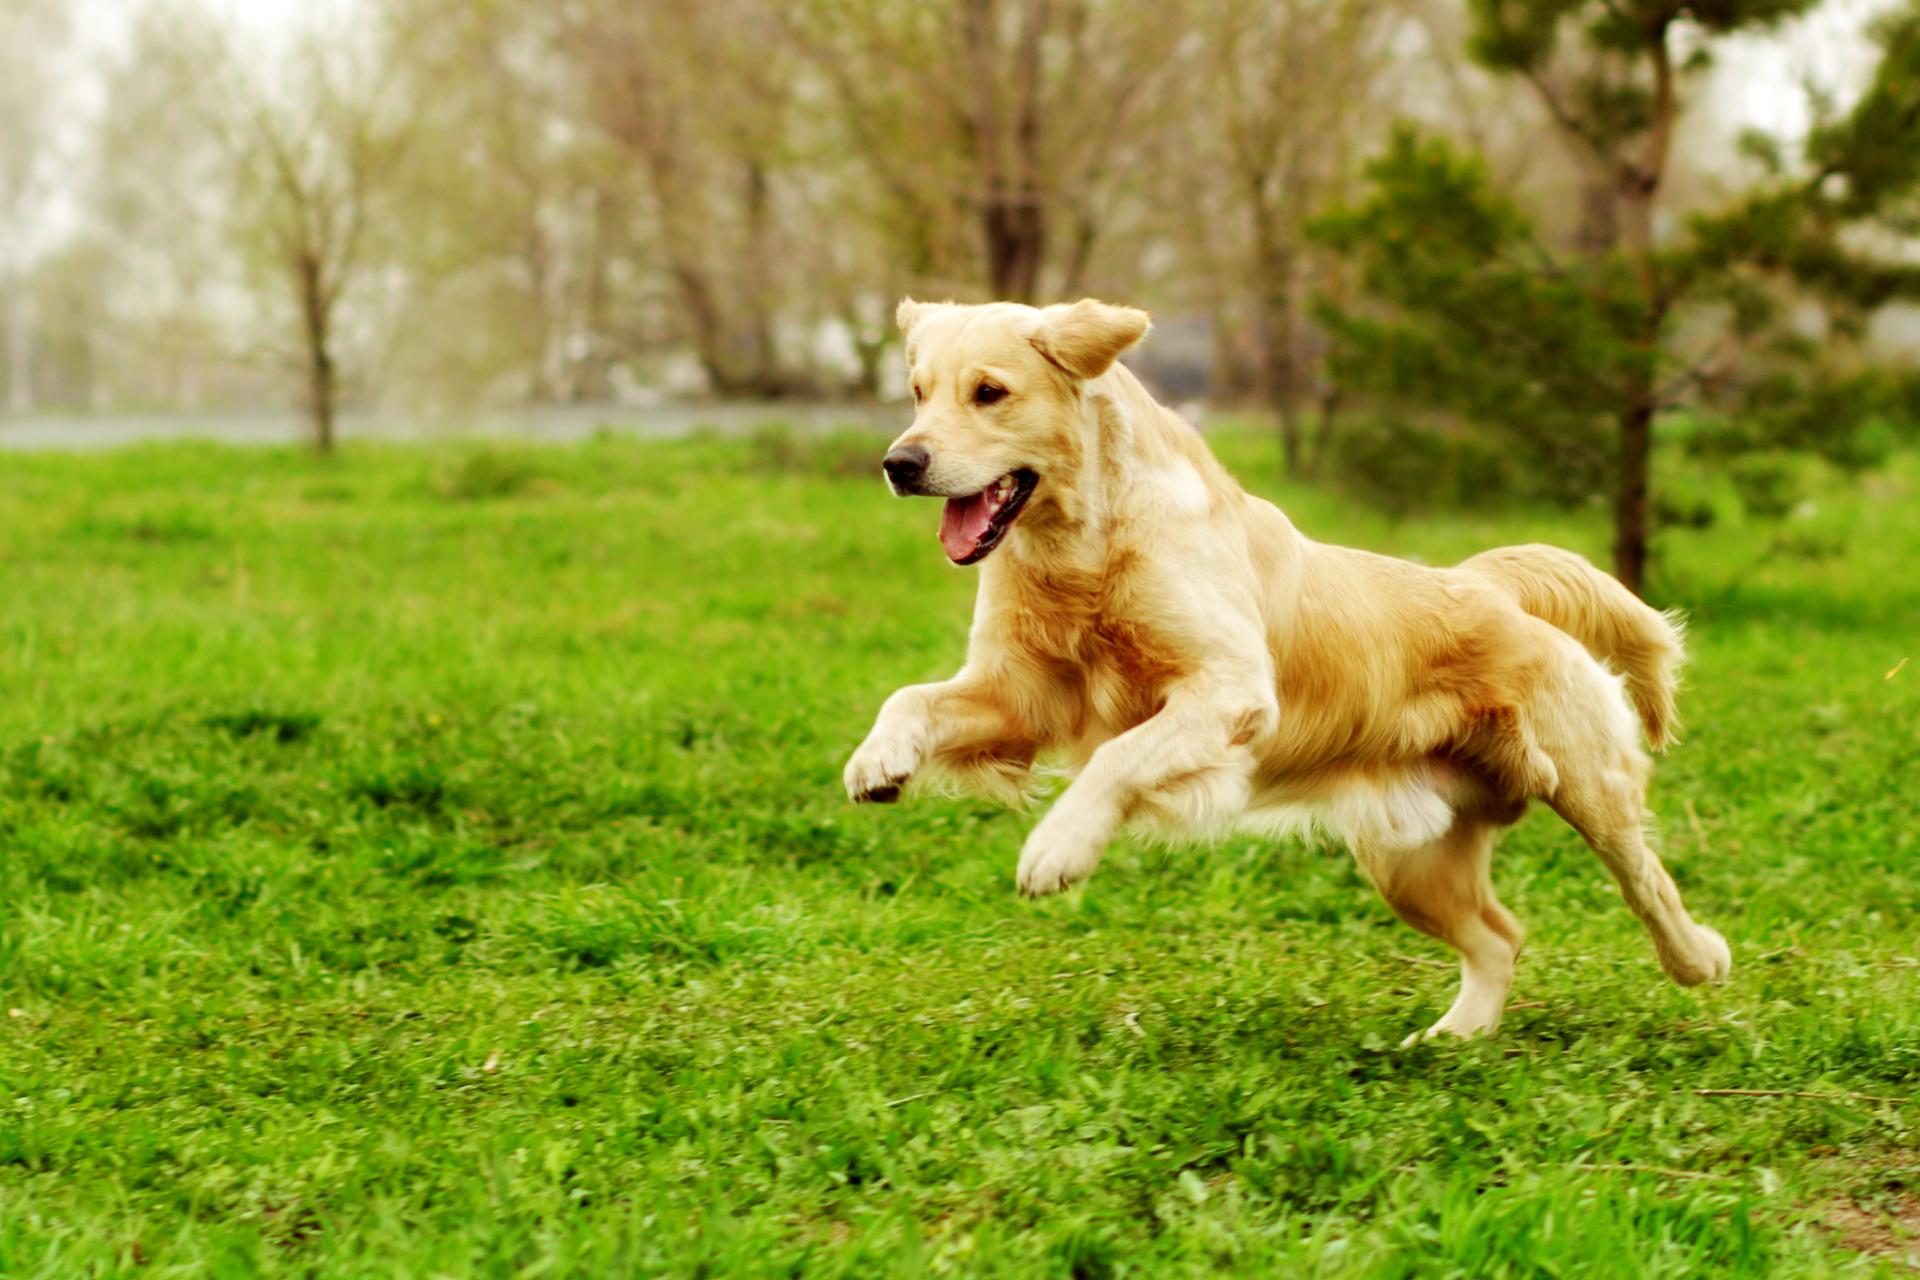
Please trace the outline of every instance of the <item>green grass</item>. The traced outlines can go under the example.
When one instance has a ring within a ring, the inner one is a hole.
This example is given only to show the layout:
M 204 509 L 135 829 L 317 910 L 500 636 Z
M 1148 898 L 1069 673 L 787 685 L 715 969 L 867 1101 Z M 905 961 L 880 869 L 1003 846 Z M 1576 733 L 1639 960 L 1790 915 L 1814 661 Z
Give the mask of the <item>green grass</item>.
M 1532 934 L 1507 1026 L 1492 1042 L 1393 1050 L 1452 996 L 1442 950 L 1392 920 L 1340 851 L 1236 839 L 1212 849 L 1117 848 L 1084 891 L 1033 905 L 1014 897 L 1011 872 L 1028 816 L 937 798 L 877 811 L 845 804 L 838 769 L 892 687 L 949 672 L 962 653 L 972 577 L 943 565 L 929 505 L 889 501 L 860 448 L 764 439 L 534 451 L 353 450 L 329 466 L 292 454 L 181 447 L 0 463 L 0 1275 L 1113 1274 L 1823 1276 L 1898 1266 L 1850 1250 L 1918 1221 L 1916 1127 L 1920 1092 L 1920 664 L 1886 678 L 1920 643 L 1920 469 L 1824 499 L 1805 525 L 1850 535 L 1842 561 L 1757 560 L 1769 531 L 1732 525 L 1673 539 L 1661 589 L 1695 612 L 1689 740 L 1662 765 L 1654 793 L 1670 859 L 1695 911 L 1735 945 L 1734 981 L 1714 991 L 1673 988 L 1593 857 L 1550 815 L 1531 816 L 1502 847 L 1496 879 Z M 1494 543 L 1544 537 L 1599 553 L 1598 518 L 1518 514 L 1392 524 L 1294 489 L 1278 495 L 1311 534 L 1442 561 Z M 1251 482 L 1274 469 L 1259 440 L 1227 451 Z M 1704 1089 L 1786 1090 L 1792 1097 L 1703 1097 Z

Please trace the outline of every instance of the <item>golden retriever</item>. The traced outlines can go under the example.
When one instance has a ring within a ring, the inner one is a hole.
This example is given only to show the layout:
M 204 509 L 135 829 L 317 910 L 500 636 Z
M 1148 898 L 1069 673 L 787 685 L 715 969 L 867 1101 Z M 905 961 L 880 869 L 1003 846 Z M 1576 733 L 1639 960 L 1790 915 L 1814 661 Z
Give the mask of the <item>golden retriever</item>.
M 1230 829 L 1325 833 L 1342 840 L 1400 918 L 1460 951 L 1462 989 L 1426 1036 L 1487 1034 L 1499 1025 L 1523 939 L 1520 925 L 1496 898 L 1488 874 L 1493 842 L 1535 799 L 1545 801 L 1597 851 L 1651 935 L 1665 972 L 1684 985 L 1725 978 L 1732 958 L 1722 937 L 1694 920 L 1645 836 L 1649 760 L 1639 738 L 1663 749 L 1676 729 L 1673 689 L 1683 650 L 1676 625 L 1576 554 L 1544 545 L 1495 549 L 1452 568 L 1432 568 L 1309 540 L 1274 506 L 1243 491 L 1186 421 L 1160 405 L 1116 358 L 1149 331 L 1145 312 L 1090 300 L 1055 307 L 904 302 L 899 309 L 916 415 L 882 462 L 894 492 L 945 498 L 939 538 L 950 561 L 981 567 L 967 663 L 952 679 L 896 691 L 844 770 L 853 800 L 887 802 L 930 774 L 1017 802 L 1040 752 L 1062 753 L 1077 776 L 1025 840 L 1016 876 L 1023 894 L 1052 894 L 1089 876 L 1122 826 L 1200 838 Z

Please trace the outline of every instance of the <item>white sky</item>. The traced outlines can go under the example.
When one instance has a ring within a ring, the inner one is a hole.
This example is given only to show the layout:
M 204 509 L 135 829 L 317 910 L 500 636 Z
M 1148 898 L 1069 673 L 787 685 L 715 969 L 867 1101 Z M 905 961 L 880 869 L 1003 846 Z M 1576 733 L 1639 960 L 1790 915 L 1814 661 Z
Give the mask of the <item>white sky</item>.
M 1865 33 L 1873 17 L 1891 7 L 1887 0 L 1828 0 L 1810 13 L 1769 36 L 1744 36 L 1724 46 L 1715 75 L 1717 92 L 1732 105 L 1739 118 L 1733 129 L 1755 126 L 1778 135 L 1797 138 L 1809 124 L 1808 102 L 1801 87 L 1809 81 L 1844 96 L 1872 70 L 1872 46 Z
M 357 0 L 190 0 L 199 7 L 219 15 L 236 28 L 256 32 L 269 42 L 275 35 L 292 30 L 303 15 L 330 8 L 337 10 L 357 8 Z M 90 50 L 117 48 L 149 0 L 74 0 L 75 27 Z

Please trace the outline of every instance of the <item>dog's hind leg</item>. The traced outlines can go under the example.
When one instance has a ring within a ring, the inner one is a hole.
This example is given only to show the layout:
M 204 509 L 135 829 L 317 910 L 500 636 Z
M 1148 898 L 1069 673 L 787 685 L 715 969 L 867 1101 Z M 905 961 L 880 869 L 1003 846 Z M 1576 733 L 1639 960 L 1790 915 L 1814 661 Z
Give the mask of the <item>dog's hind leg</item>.
M 1561 789 L 1551 801 L 1556 811 L 1579 831 L 1612 873 L 1627 903 L 1649 932 L 1663 969 L 1677 983 L 1687 986 L 1724 979 L 1731 969 L 1731 950 L 1717 931 L 1696 922 L 1687 911 L 1674 880 L 1647 841 L 1643 803 L 1645 762 L 1635 761 L 1597 770 L 1565 770 Z
M 1731 968 L 1731 951 L 1722 936 L 1691 918 L 1671 876 L 1648 842 L 1644 795 L 1651 764 L 1639 744 L 1639 729 L 1616 683 L 1582 653 L 1574 659 L 1549 693 L 1542 722 L 1543 741 L 1560 766 L 1560 786 L 1550 799 L 1551 806 L 1584 837 L 1612 873 L 1627 903 L 1649 931 L 1664 971 L 1681 986 L 1725 979 Z
M 1411 926 L 1454 947 L 1461 955 L 1461 988 L 1446 1014 L 1424 1032 L 1408 1036 L 1402 1047 L 1439 1035 L 1466 1037 L 1492 1033 L 1499 1025 L 1523 942 L 1522 926 L 1496 898 L 1490 879 L 1490 858 L 1498 827 L 1462 813 L 1446 833 L 1430 843 L 1409 849 L 1381 849 L 1361 845 L 1354 850 L 1358 861 L 1395 913 Z

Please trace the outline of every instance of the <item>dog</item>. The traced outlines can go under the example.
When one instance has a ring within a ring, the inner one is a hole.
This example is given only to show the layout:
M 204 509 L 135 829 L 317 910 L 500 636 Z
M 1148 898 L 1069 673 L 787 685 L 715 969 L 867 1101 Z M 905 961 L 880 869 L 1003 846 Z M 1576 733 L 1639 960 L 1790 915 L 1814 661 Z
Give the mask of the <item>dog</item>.
M 1406 1040 L 1493 1033 L 1501 1020 L 1524 936 L 1489 881 L 1495 839 L 1535 800 L 1547 802 L 1597 853 L 1649 933 L 1666 974 L 1684 986 L 1725 979 L 1732 956 L 1720 934 L 1694 921 L 1646 836 L 1647 745 L 1664 750 L 1677 730 L 1674 691 L 1683 656 L 1681 628 L 1575 553 L 1540 544 L 1492 550 L 1448 569 L 1428 567 L 1307 539 L 1277 507 L 1242 490 L 1185 420 L 1159 404 L 1117 358 L 1150 330 L 1146 312 L 1087 299 L 1067 306 L 929 304 L 908 299 L 898 309 L 915 408 L 912 424 L 887 450 L 881 468 L 894 493 L 944 498 L 939 540 L 952 563 L 980 567 L 966 664 L 952 679 L 894 692 L 844 770 L 854 802 L 890 802 L 931 777 L 1018 804 L 1042 752 L 1063 756 L 1075 778 L 1032 830 L 1019 856 L 1016 885 L 1025 896 L 1053 894 L 1090 876 L 1122 827 L 1162 836 L 1206 839 L 1233 830 L 1330 836 L 1344 843 L 1399 918 L 1460 952 L 1461 990 L 1443 1017 Z

